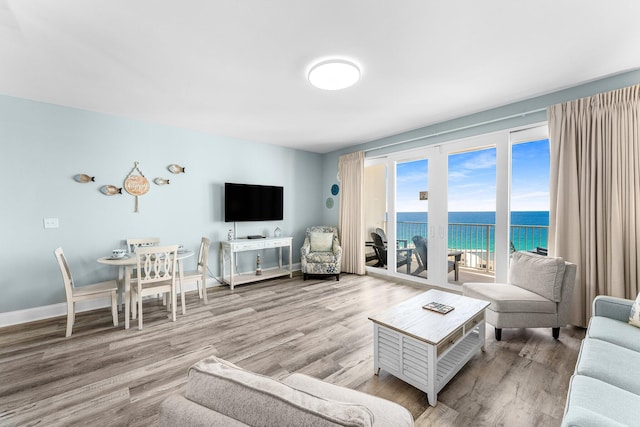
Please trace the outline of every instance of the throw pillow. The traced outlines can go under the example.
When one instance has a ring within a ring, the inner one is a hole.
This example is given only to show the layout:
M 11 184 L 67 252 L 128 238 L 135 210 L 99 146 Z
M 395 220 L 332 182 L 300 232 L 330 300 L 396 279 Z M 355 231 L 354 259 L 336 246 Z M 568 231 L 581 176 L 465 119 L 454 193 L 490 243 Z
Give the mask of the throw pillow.
M 629 324 L 640 328 L 640 293 L 639 293 L 636 299 L 631 308 L 629 319 Z
M 310 232 L 310 244 L 311 252 L 328 252 L 332 251 L 333 245 L 333 233 L 315 232 Z
M 561 300 L 561 293 L 565 267 L 565 261 L 561 258 L 550 257 L 524 252 L 517 252 L 512 255 L 509 277 L 509 283 L 536 293 L 550 300 L 558 302 Z

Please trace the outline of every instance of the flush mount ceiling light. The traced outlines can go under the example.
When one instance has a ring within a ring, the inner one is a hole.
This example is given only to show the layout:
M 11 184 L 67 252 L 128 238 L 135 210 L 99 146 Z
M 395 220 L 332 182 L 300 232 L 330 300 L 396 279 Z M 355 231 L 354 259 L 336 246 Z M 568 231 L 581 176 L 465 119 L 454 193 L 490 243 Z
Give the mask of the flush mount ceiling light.
M 316 87 L 325 90 L 339 90 L 347 88 L 355 84 L 360 79 L 360 69 L 354 64 L 345 60 L 327 60 L 314 65 L 309 72 L 308 77 L 309 82 Z

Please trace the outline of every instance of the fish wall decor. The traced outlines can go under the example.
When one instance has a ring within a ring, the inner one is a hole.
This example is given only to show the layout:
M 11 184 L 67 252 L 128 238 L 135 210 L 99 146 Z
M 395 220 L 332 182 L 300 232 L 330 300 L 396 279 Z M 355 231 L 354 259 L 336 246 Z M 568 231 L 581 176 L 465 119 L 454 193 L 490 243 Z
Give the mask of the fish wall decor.
M 78 174 L 74 176 L 74 180 L 80 183 L 82 183 L 95 182 L 95 176 L 91 176 L 86 174 Z
M 168 166 L 168 170 L 172 173 L 177 174 L 181 173 L 185 173 L 185 167 L 180 166 L 176 164 L 172 164 Z
M 114 195 L 118 194 L 122 194 L 122 189 L 112 185 L 105 185 L 100 188 L 100 190 L 103 194 L 111 196 Z
M 160 177 L 156 177 L 153 182 L 157 185 L 165 185 L 170 183 L 169 181 L 171 180 L 163 178 Z

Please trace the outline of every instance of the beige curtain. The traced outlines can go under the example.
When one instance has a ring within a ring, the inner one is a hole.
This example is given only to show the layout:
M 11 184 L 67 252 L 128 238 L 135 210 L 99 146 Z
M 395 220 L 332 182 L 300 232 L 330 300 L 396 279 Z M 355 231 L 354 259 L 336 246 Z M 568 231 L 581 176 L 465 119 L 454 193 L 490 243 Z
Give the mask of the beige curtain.
M 638 283 L 640 260 L 639 244 L 640 238 L 640 84 L 622 89 L 549 107 L 548 112 L 551 156 L 550 209 L 550 254 L 562 257 L 577 264 L 578 268 L 572 303 L 571 324 L 586 326 L 591 315 L 591 305 L 594 297 L 601 294 L 634 299 L 639 291 Z
M 341 187 L 340 192 L 339 220 L 340 240 L 343 251 L 342 258 L 342 271 L 361 275 L 365 273 L 365 252 L 364 243 L 365 239 L 364 210 L 364 152 L 360 151 L 340 156 L 338 167 Z

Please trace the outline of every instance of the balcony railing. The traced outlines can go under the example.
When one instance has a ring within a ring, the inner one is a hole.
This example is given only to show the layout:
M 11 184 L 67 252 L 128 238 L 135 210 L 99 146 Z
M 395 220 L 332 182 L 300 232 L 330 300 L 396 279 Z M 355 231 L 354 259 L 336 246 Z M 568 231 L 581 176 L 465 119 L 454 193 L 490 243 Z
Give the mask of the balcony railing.
M 489 272 L 494 272 L 494 258 L 495 224 L 470 224 L 448 223 L 448 250 L 453 251 L 462 251 L 461 265 Z M 534 250 L 538 247 L 547 247 L 548 231 L 548 226 L 524 225 L 512 225 L 510 229 L 510 245 L 512 251 L 521 250 Z M 405 240 L 413 247 L 412 236 L 419 235 L 428 238 L 428 223 L 420 222 L 397 222 L 397 240 Z

